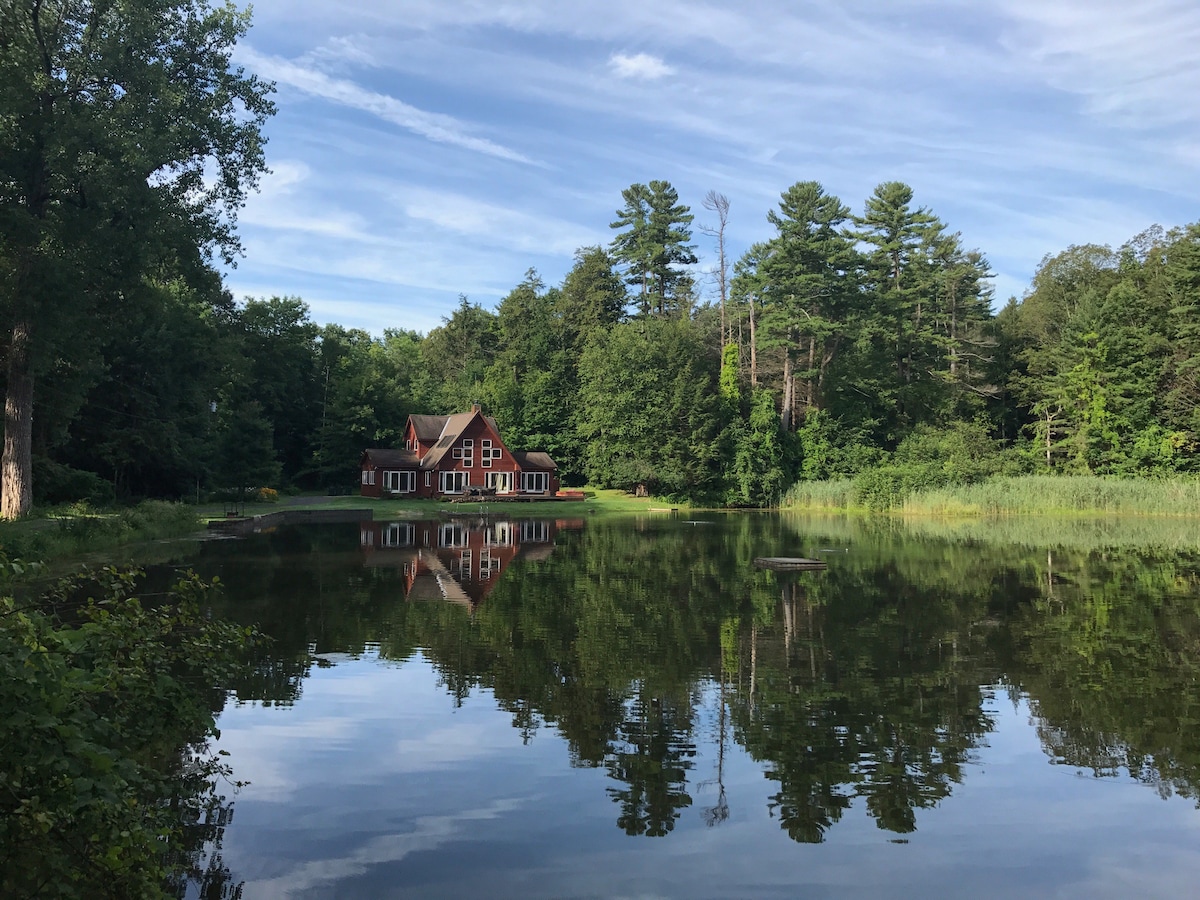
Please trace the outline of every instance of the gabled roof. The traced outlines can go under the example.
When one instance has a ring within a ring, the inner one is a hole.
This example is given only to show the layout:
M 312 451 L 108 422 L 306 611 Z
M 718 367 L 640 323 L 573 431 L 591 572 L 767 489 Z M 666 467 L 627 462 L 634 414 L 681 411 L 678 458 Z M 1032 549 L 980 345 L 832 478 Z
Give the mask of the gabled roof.
M 424 443 L 431 443 L 438 440 L 448 417 L 436 415 L 410 415 L 409 419 L 413 426 L 417 439 Z
M 469 412 L 455 414 L 444 417 L 422 417 L 428 419 L 441 418 L 444 423 L 436 443 L 421 461 L 422 469 L 436 469 L 437 465 L 476 416 L 480 417 L 490 428 L 495 436 L 499 439 L 499 430 L 495 419 L 489 416 L 483 416 L 478 409 Z
M 514 458 L 519 466 L 523 471 L 536 470 L 557 470 L 557 465 L 547 452 L 540 451 L 511 451 Z
M 370 448 L 364 451 L 363 458 L 369 458 L 375 467 L 386 467 L 415 468 L 419 467 L 420 463 L 415 452 L 406 450 L 393 449 Z

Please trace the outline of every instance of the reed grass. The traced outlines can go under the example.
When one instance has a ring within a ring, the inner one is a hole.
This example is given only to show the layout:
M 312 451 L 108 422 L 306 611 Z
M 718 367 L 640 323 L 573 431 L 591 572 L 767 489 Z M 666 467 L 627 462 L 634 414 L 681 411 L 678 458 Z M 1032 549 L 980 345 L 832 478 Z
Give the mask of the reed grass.
M 1200 517 L 1200 479 L 1126 479 L 1080 476 L 1029 476 L 997 477 L 975 484 L 926 489 L 911 494 L 904 501 L 900 511 L 906 515 L 933 516 L 1060 515 L 1102 515 Z
M 797 482 L 786 493 L 781 501 L 781 507 L 787 509 L 847 511 L 862 508 L 857 504 L 855 484 L 852 479 L 836 479 L 838 480 Z
M 1200 478 L 1153 479 L 1079 476 L 1024 475 L 1020 476 L 996 476 L 978 483 L 914 489 L 887 512 L 909 516 L 966 517 L 1014 515 L 1096 516 L 1101 515 L 1139 516 L 1200 517 Z M 861 499 L 861 482 L 844 479 L 826 482 L 800 482 L 789 489 L 782 502 L 784 508 L 798 510 L 866 511 L 869 505 Z

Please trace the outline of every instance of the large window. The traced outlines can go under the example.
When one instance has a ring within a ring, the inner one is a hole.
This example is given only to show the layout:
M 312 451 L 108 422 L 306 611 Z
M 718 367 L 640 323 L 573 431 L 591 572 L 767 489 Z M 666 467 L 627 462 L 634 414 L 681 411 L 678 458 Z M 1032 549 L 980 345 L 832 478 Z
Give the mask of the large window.
M 542 472 L 528 472 L 521 475 L 521 491 L 533 493 L 543 493 L 547 491 L 549 487 L 549 477 L 548 473 Z
M 441 493 L 450 494 L 462 493 L 469 483 L 469 473 L 457 471 L 439 472 L 439 489 Z
M 491 472 L 485 474 L 485 486 L 501 494 L 512 492 L 513 480 L 511 472 Z
M 414 542 L 414 526 L 409 523 L 390 523 L 382 530 L 381 539 L 383 547 L 399 547 L 412 546 Z
M 522 520 L 520 524 L 520 540 L 523 542 L 548 542 L 550 538 L 549 522 L 538 520 Z
M 416 479 L 415 472 L 407 471 L 385 471 L 383 474 L 383 487 L 387 490 L 397 492 L 411 492 L 415 490 L 416 486 Z
M 455 523 L 445 523 L 440 527 L 438 537 L 438 547 L 445 548 L 466 547 L 468 543 L 468 534 L 461 524 Z

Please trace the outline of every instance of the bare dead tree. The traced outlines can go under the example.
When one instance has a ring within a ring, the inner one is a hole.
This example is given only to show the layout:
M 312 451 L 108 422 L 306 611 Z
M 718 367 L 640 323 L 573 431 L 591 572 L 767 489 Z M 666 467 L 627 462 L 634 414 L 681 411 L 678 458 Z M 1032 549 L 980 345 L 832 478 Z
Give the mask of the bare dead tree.
M 718 265 L 715 274 L 719 293 L 721 340 L 722 347 L 727 342 L 726 307 L 728 296 L 728 267 L 726 253 L 725 233 L 728 220 L 729 201 L 726 196 L 714 190 L 709 190 L 703 201 L 703 207 L 717 215 L 717 226 L 698 226 L 701 233 L 716 238 L 718 253 Z

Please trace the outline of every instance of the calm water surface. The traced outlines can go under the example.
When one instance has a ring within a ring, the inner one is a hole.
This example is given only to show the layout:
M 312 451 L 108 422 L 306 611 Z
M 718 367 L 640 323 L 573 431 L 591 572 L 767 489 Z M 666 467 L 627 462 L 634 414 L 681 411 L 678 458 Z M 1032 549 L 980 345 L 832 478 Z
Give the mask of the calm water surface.
M 708 515 L 700 522 L 682 518 L 388 522 L 282 528 L 242 540 L 211 541 L 180 561 L 227 584 L 217 613 L 259 626 L 275 639 L 242 682 L 229 685 L 219 741 L 244 789 L 228 792 L 233 814 L 212 851 L 246 899 L 326 897 L 1194 897 L 1200 880 L 1200 555 L 1148 548 L 1104 549 L 1104 541 L 980 541 L 877 525 L 759 515 Z M 754 556 L 819 556 L 826 571 L 783 574 L 753 568 Z

